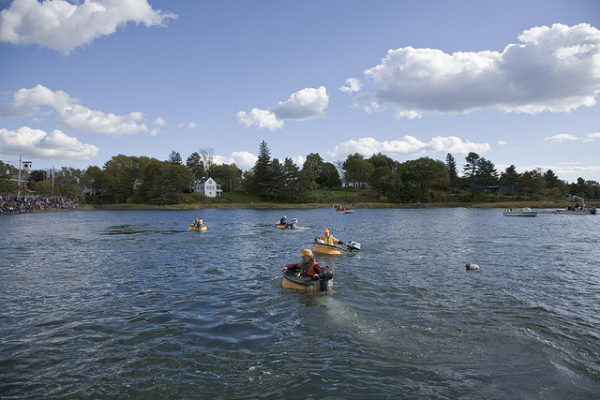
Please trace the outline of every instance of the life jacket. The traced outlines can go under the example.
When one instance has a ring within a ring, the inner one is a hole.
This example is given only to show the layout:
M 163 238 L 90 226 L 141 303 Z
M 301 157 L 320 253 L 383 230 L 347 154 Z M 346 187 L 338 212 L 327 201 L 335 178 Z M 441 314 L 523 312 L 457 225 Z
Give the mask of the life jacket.
M 323 236 L 319 238 L 319 239 L 323 240 L 324 244 L 331 245 L 332 247 L 335 243 L 334 238 L 332 235 L 327 236 Z
M 300 271 L 300 275 L 303 277 L 307 276 L 310 277 L 314 276 L 316 274 L 320 274 L 321 270 L 321 268 L 319 264 L 313 259 L 313 262 L 309 265 L 302 266 Z

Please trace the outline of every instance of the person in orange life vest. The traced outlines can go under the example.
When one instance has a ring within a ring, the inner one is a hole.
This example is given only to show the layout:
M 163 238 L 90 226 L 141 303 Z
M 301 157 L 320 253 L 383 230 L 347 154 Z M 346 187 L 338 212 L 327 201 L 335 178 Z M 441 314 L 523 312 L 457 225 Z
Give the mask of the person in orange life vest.
M 338 243 L 346 245 L 346 243 L 338 239 L 331 235 L 329 229 L 324 229 L 324 236 L 318 237 L 316 241 L 317 243 L 321 243 L 333 246 L 334 244 Z
M 316 279 L 320 279 L 321 269 L 320 265 L 316 261 L 314 255 L 310 249 L 305 249 L 300 252 L 302 258 L 300 262 L 296 264 L 292 264 L 287 266 L 282 269 L 282 272 L 286 270 L 299 270 L 302 277 L 310 277 Z

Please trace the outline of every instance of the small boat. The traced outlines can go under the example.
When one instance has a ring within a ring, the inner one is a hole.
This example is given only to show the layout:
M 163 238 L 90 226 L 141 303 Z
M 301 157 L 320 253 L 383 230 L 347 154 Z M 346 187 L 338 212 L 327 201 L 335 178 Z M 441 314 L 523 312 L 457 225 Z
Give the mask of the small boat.
M 536 217 L 538 213 L 539 212 L 533 211 L 529 208 L 527 208 L 527 207 L 520 210 L 514 210 L 510 209 L 508 210 L 503 212 L 504 217 L 505 216 L 526 217 Z
M 341 204 L 335 204 L 334 203 L 333 208 L 336 213 L 345 214 L 354 213 L 354 211 L 347 207 L 345 207 Z
M 595 208 L 584 208 L 586 209 L 580 208 L 579 209 L 573 208 L 563 209 L 555 210 L 554 213 L 559 214 L 580 215 L 596 215 L 597 213 L 597 209 Z
M 318 241 L 314 244 L 313 252 L 322 254 L 333 255 L 339 255 L 348 253 L 352 251 L 360 251 L 361 247 L 360 243 L 352 241 L 349 241 L 345 247 L 338 246 L 325 244 Z
M 202 224 L 203 225 L 200 225 L 190 224 L 188 230 L 191 231 L 203 232 L 207 231 L 207 226 Z
M 281 229 L 295 229 L 296 227 L 297 221 L 298 223 L 297 219 L 293 219 L 289 222 L 285 224 L 275 224 L 274 227 Z
M 327 274 L 323 274 L 322 279 L 317 279 L 306 277 L 301 277 L 299 270 L 286 270 L 282 273 L 283 277 L 282 282 L 282 288 L 287 288 L 302 292 L 307 292 L 311 293 L 323 291 L 325 292 L 333 288 L 333 273 L 328 266 L 323 269 L 330 272 Z

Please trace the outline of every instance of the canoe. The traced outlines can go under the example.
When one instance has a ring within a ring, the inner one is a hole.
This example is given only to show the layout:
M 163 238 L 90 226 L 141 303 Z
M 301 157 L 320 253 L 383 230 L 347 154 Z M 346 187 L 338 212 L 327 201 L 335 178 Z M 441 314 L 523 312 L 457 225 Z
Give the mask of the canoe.
M 302 292 L 312 293 L 321 291 L 321 280 L 317 279 L 300 277 L 300 274 L 298 270 L 285 270 L 282 275 L 283 275 L 282 284 L 282 288 L 287 288 Z M 327 290 L 332 289 L 333 285 L 333 279 L 327 280 Z
M 188 230 L 191 231 L 203 232 L 207 231 L 207 226 L 205 225 L 195 226 L 197 225 L 191 224 L 190 223 Z
M 314 253 L 326 254 L 331 255 L 339 255 L 349 253 L 349 250 L 339 247 L 331 245 L 323 244 L 319 243 L 315 243 L 313 250 Z

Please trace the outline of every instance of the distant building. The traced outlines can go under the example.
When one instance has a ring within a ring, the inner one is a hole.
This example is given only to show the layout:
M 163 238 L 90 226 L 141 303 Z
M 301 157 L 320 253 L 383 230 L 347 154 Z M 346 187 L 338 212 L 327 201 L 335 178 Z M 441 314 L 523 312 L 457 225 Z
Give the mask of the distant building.
M 215 182 L 212 178 L 208 177 L 209 178 L 203 177 L 203 178 L 195 180 L 192 187 L 192 191 L 195 192 L 200 193 L 207 197 L 221 197 L 222 190 L 220 185 Z

